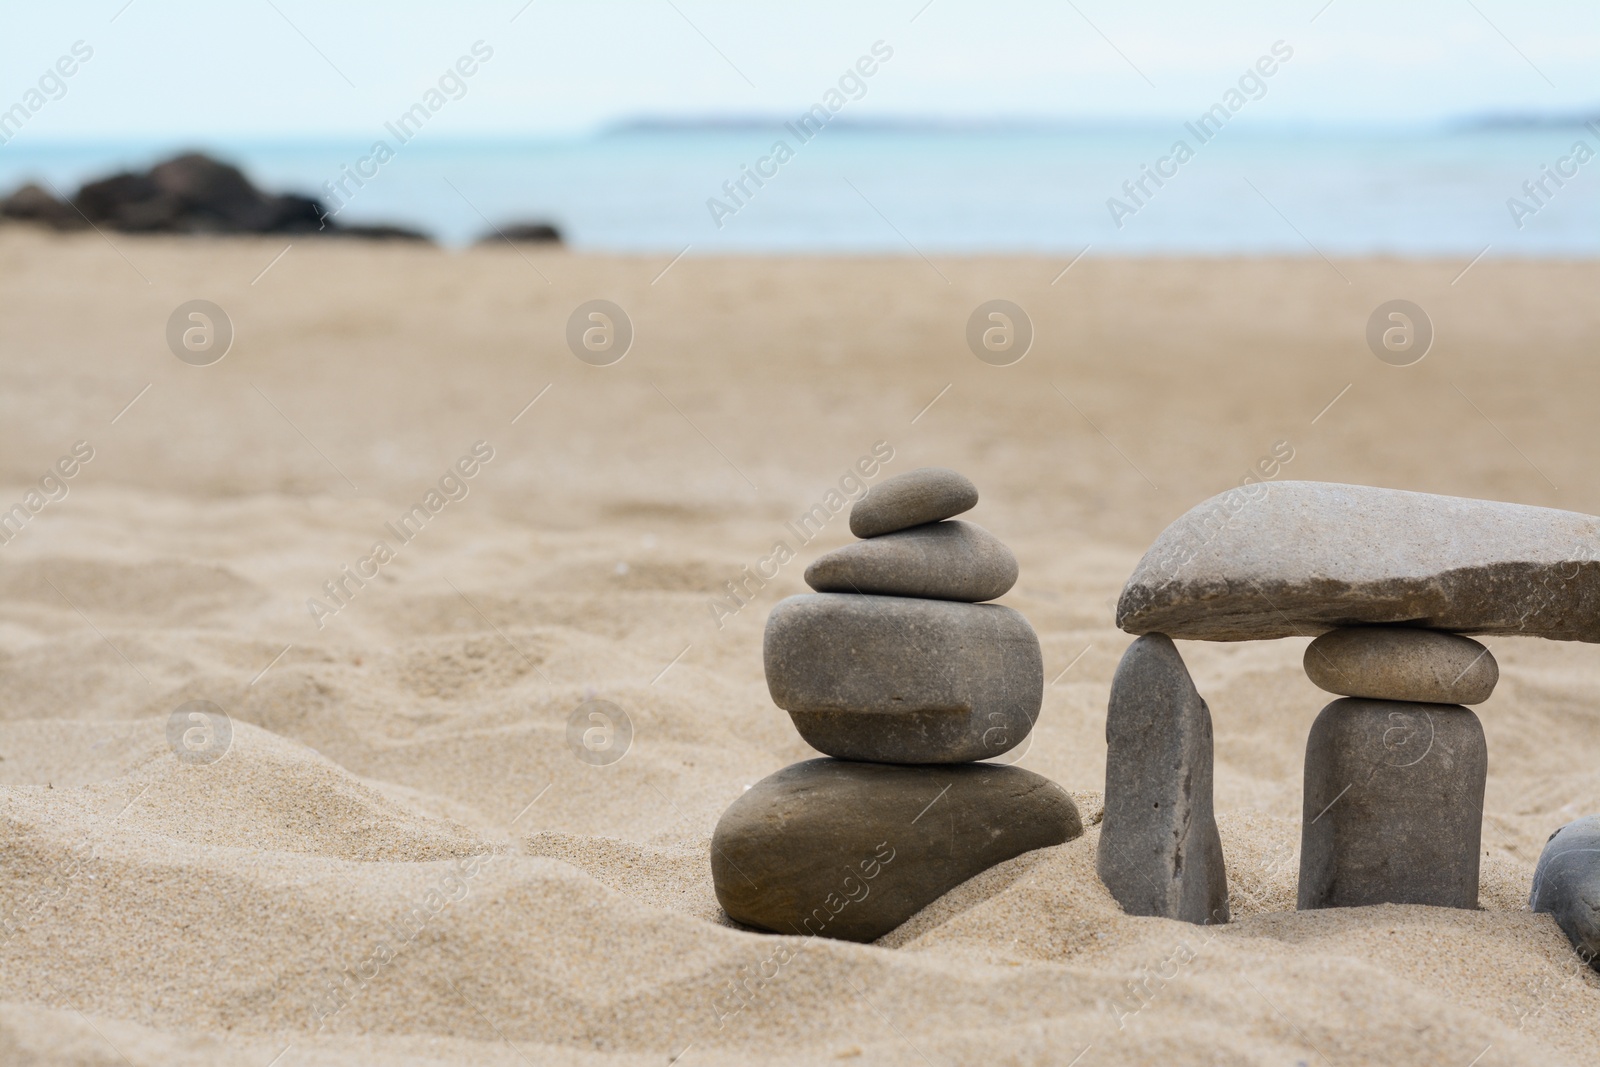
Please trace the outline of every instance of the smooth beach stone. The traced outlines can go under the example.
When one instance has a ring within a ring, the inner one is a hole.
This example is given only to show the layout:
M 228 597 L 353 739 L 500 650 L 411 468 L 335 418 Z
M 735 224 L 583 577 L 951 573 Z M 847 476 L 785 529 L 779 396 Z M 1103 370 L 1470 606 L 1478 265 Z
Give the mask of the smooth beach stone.
M 1387 903 L 1428 905 L 1472 909 L 1478 904 L 1480 838 L 1488 756 L 1482 727 L 1474 713 L 1461 706 L 1343 698 L 1327 705 L 1314 722 L 1307 742 L 1298 902 L 1299 910 Z
M 1552 834 L 1543 850 L 1535 871 L 1529 905 L 1535 913 L 1550 913 L 1580 956 L 1593 968 L 1600 971 L 1600 816 L 1590 815 L 1568 823 Z
M 805 570 L 806 583 L 819 592 L 842 592 L 974 602 L 996 599 L 1012 588 L 1020 572 L 1015 556 L 999 539 L 978 525 L 952 520 L 926 524 L 845 545 L 818 558 Z
M 1117 609 L 1117 624 L 1129 633 L 1163 632 L 1176 639 L 1232 641 L 1316 635 L 1330 628 L 1377 624 L 1399 624 L 1454 632 L 1540 636 L 1557 640 L 1600 641 L 1600 518 L 1568 511 L 1370 487 L 1300 481 L 1252 484 L 1211 498 L 1176 520 L 1159 535 L 1124 587 Z
M 764 640 L 765 676 L 773 702 L 789 713 L 800 736 L 821 752 L 844 759 L 897 763 L 956 763 L 999 756 L 1019 744 L 1031 731 L 1043 701 L 1043 664 L 1037 636 L 1022 614 L 1000 605 L 869 595 L 824 593 L 793 596 L 779 602 L 768 617 Z
M 859 538 L 871 538 L 916 526 L 947 519 L 971 509 L 978 503 L 978 490 L 971 481 L 957 472 L 945 468 L 927 467 L 916 469 L 888 479 L 871 488 L 866 495 L 853 505 L 849 520 L 850 531 Z
M 1137 638 L 1123 655 L 1112 682 L 1106 723 L 1107 755 L 1104 814 L 1097 855 L 1097 872 L 1127 914 L 1168 918 L 1199 924 L 1219 924 L 1229 920 L 1227 879 L 1222 846 L 1213 811 L 1213 744 L 1211 716 L 1173 642 L 1166 635 L 1152 634 Z
M 1344 696 L 1385 700 L 1473 705 L 1488 700 L 1498 680 L 1498 664 L 1486 647 L 1468 637 L 1435 631 L 1398 627 L 1358 627 L 1333 630 L 1315 639 L 1305 650 L 1303 665 L 1310 680 L 1325 691 Z
M 716 896 L 728 915 L 740 923 L 779 933 L 867 942 L 880 938 L 957 885 L 989 868 L 1028 851 L 1070 841 L 1082 833 L 1081 819 L 1072 798 L 1055 782 L 1020 768 L 990 764 L 910 767 L 816 759 L 789 766 L 753 785 L 723 813 L 712 838 L 711 863 Z

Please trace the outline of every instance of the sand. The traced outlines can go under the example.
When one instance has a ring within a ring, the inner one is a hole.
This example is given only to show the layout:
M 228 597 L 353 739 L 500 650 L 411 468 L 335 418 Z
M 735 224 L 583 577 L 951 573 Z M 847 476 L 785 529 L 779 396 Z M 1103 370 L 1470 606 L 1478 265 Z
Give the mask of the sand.
M 1122 915 L 1093 874 L 1097 834 L 1018 858 L 961 886 L 876 945 L 786 941 L 732 927 L 717 911 L 706 852 L 717 816 L 749 783 L 811 753 L 764 692 L 759 641 L 768 608 L 801 589 L 804 564 L 849 538 L 841 515 L 804 547 L 785 529 L 881 441 L 894 450 L 883 473 L 944 464 L 972 476 L 983 496 L 971 517 L 1010 544 L 1023 568 L 1007 602 L 1039 630 L 1048 682 L 1042 721 L 1019 763 L 1063 783 L 1098 820 L 1108 681 L 1128 638 L 1112 626 L 1112 601 L 1143 549 L 1166 523 L 1289 442 L 1283 477 L 1346 481 L 1600 511 L 1593 480 L 1598 263 L 1476 263 L 1388 261 L 1079 261 L 1016 258 L 728 259 L 609 258 L 548 251 L 298 243 L 256 242 L 47 236 L 0 229 L 0 508 L 11 507 L 79 440 L 95 455 L 0 553 L 0 1061 L 18 1064 L 1141 1064 L 1578 1064 L 1600 1041 L 1600 984 L 1525 897 L 1548 833 L 1600 805 L 1600 648 L 1490 637 L 1503 677 L 1481 714 L 1490 748 L 1480 911 L 1387 907 L 1295 913 L 1302 745 L 1325 695 L 1300 670 L 1305 641 L 1180 646 L 1215 717 L 1217 799 L 1237 921 L 1209 929 Z M 319 629 L 306 606 L 480 440 L 494 458 Z M 1381 364 L 1362 341 L 1368 312 L 1400 295 L 1430 310 L 1439 340 L 1415 367 Z M 211 368 L 179 363 L 162 338 L 171 309 L 198 296 L 222 304 L 238 329 L 233 351 Z M 1014 367 L 981 364 L 964 346 L 966 314 L 995 296 L 1028 308 L 1039 339 Z M 627 307 L 638 338 L 614 367 L 580 364 L 562 342 L 567 313 L 595 296 Z M 212 699 L 232 717 L 233 743 L 219 762 L 181 764 L 166 742 L 167 716 L 190 699 Z M 567 746 L 568 715 L 594 697 L 625 708 L 636 736 L 619 763 L 586 765 Z M 798 553 L 738 611 L 714 611 L 715 596 L 787 537 Z

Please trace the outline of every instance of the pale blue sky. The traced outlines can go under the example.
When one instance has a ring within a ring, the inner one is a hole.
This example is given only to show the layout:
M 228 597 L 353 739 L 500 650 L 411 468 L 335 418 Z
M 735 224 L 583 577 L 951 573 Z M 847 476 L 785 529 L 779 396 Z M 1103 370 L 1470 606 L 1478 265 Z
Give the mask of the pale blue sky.
M 283 0 L 97 0 L 91 3 L 9 5 L 0 21 L 0 110 L 16 102 L 76 40 L 92 46 L 94 57 L 68 80 L 66 94 L 37 111 L 15 142 L 116 137 L 194 140 L 267 136 L 367 135 L 410 105 L 479 39 L 494 52 L 430 128 L 430 136 L 518 136 L 572 133 L 636 114 L 771 114 L 803 111 L 880 38 L 895 50 L 851 112 L 856 116 L 1035 116 L 1076 119 L 1189 117 L 1216 99 L 1277 39 L 1295 50 L 1252 113 L 1263 121 L 1428 120 L 1491 111 L 1572 111 L 1600 106 L 1600 5 L 1591 0 L 1405 0 L 1346 0 L 1266 3 L 1118 2 L 1108 0 L 960 0 L 825 0 L 763 5 L 707 0 L 524 1 L 341 3 Z

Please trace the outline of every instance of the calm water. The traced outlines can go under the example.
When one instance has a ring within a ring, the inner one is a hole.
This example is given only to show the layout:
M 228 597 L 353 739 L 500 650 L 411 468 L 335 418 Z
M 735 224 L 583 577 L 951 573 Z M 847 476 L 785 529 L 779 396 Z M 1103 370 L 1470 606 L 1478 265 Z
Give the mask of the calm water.
M 553 219 L 579 249 L 660 253 L 734 251 L 869 252 L 1044 252 L 1071 256 L 1090 245 L 1094 255 L 1185 253 L 1367 253 L 1476 255 L 1488 245 L 1493 256 L 1600 256 L 1600 159 L 1588 161 L 1538 205 L 1520 190 L 1582 142 L 1600 151 L 1600 138 L 1584 127 L 1497 130 L 1225 129 L 1204 145 L 1181 122 L 1107 130 L 972 132 L 829 128 L 805 143 L 776 121 L 734 129 L 618 132 L 556 142 L 455 142 L 421 137 L 404 145 L 380 128 L 396 151 L 341 209 L 342 221 L 392 221 L 419 227 L 450 243 L 467 242 L 487 229 L 486 221 Z M 322 185 L 368 153 L 372 137 L 342 142 L 209 144 L 201 147 L 234 160 L 267 188 L 325 195 Z M 142 166 L 185 146 L 140 144 L 36 145 L 20 139 L 0 148 L 0 189 L 43 176 L 65 189 L 119 167 Z M 1141 206 L 1120 188 L 1163 157 L 1180 137 L 1195 151 L 1159 189 L 1147 180 Z M 794 153 L 758 188 L 748 180 L 742 206 L 722 190 L 782 139 Z M 1512 195 L 1537 208 L 1518 229 L 1506 204 Z M 1134 210 L 1115 225 L 1106 201 L 1114 195 Z M 727 205 L 719 228 L 706 201 L 714 196 Z

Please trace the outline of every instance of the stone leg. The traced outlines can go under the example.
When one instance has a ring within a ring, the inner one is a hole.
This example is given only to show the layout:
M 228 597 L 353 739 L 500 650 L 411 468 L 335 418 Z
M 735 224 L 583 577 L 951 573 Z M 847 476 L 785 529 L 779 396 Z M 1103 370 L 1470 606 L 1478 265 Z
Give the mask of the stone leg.
M 1346 698 L 1329 703 L 1314 722 L 1307 742 L 1298 905 L 1299 910 L 1387 903 L 1477 908 L 1480 840 L 1487 763 L 1486 743 L 1480 722 L 1469 709 L 1457 705 Z
M 1108 747 L 1105 810 L 1097 856 L 1097 873 L 1126 913 L 1164 917 L 1199 924 L 1224 923 L 1229 917 L 1227 882 L 1223 851 L 1213 812 L 1213 750 L 1211 717 L 1172 641 L 1162 633 L 1139 637 L 1124 654 L 1113 680 L 1107 718 Z

